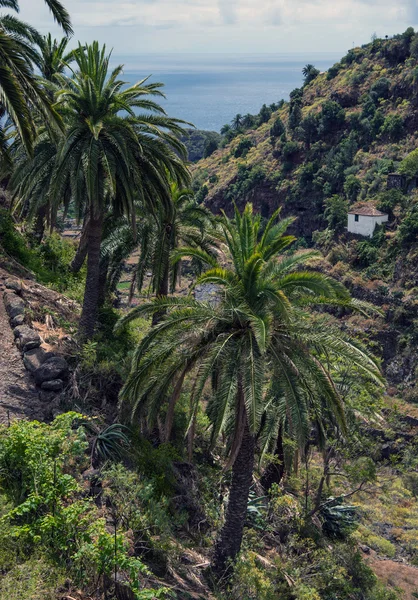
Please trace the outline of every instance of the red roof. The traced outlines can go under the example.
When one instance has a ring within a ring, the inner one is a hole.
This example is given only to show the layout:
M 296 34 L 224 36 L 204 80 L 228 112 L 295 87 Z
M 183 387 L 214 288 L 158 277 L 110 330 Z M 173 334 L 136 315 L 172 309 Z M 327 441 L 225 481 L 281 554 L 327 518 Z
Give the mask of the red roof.
M 348 214 L 355 214 L 365 216 L 376 217 L 383 216 L 387 216 L 386 213 L 383 213 L 376 209 L 373 205 L 369 204 L 365 204 L 367 205 L 360 205 L 356 207 L 352 207 Z

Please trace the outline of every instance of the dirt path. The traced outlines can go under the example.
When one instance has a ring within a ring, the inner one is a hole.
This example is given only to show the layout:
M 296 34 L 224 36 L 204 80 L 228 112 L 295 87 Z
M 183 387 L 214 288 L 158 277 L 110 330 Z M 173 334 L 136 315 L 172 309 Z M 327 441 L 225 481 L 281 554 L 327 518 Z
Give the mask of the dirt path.
M 41 420 L 43 415 L 42 406 L 36 389 L 32 379 L 24 367 L 21 356 L 14 343 L 14 338 L 5 309 L 3 299 L 3 286 L 0 284 L 0 423 L 5 424 L 16 419 L 24 418 Z

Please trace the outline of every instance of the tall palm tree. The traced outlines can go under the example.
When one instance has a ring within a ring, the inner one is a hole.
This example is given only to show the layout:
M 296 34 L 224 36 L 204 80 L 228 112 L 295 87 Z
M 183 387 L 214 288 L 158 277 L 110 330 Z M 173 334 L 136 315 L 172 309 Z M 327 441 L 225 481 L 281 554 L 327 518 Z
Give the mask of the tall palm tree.
M 199 278 L 198 282 L 215 284 L 219 287 L 218 302 L 204 303 L 188 298 L 156 299 L 135 309 L 121 321 L 120 326 L 137 316 L 151 314 L 166 309 L 168 314 L 142 341 L 135 354 L 130 375 L 121 393 L 121 399 L 131 402 L 133 415 L 144 409 L 150 421 L 161 411 L 161 400 L 169 397 L 169 405 L 178 398 L 186 375 L 195 373 L 192 402 L 196 408 L 206 384 L 210 381 L 214 390 L 207 408 L 212 425 L 212 442 L 216 441 L 221 433 L 228 436 L 228 465 L 232 466 L 232 479 L 225 521 L 216 544 L 212 564 L 215 574 L 222 574 L 240 550 L 253 471 L 257 438 L 263 429 L 264 415 L 272 403 L 278 411 L 287 410 L 292 420 L 300 444 L 307 438 L 310 408 L 317 409 L 319 397 L 343 429 L 345 424 L 343 404 L 331 376 L 329 366 L 335 359 L 356 365 L 368 376 L 379 380 L 379 369 L 374 360 L 360 347 L 330 328 L 326 316 L 314 320 L 309 311 L 323 304 L 349 306 L 355 305 L 344 286 L 321 273 L 298 269 L 315 254 L 311 251 L 289 255 L 284 252 L 295 239 L 284 232 L 293 219 L 277 221 L 278 211 L 274 214 L 262 232 L 260 216 L 253 216 L 251 204 L 241 214 L 236 210 L 234 222 L 224 216 L 222 224 L 227 250 L 223 267 L 210 257 L 205 260 L 213 266 Z M 189 248 L 184 254 L 202 257 L 202 253 Z
M 62 89 L 57 94 L 57 106 L 67 125 L 65 138 L 58 153 L 56 167 L 53 174 L 52 194 L 56 201 L 61 201 L 63 190 L 70 184 L 72 199 L 79 213 L 88 213 L 89 218 L 86 285 L 79 329 L 81 335 L 90 338 L 93 334 L 97 315 L 100 250 L 104 218 L 110 207 L 115 214 L 125 214 L 135 227 L 134 199 L 138 194 L 149 202 L 170 203 L 169 176 L 174 182 L 187 183 L 190 176 L 179 155 L 185 158 L 185 148 L 178 138 L 183 132 L 181 121 L 167 117 L 160 105 L 151 100 L 146 96 L 163 96 L 161 90 L 162 84 L 148 83 L 144 80 L 124 90 L 124 83 L 119 77 L 122 70 L 121 65 L 109 73 L 109 54 L 95 42 L 85 48 L 80 46 L 74 56 L 77 69 L 72 76 L 56 75 Z M 148 112 L 137 114 L 138 109 Z
M 74 51 L 67 51 L 67 47 L 70 40 L 68 37 L 64 37 L 59 40 L 53 39 L 50 33 L 37 40 L 39 50 L 34 57 L 34 61 L 40 72 L 42 78 L 49 82 L 54 82 L 56 74 L 63 74 L 66 68 L 74 59 Z
M 50 105 L 49 99 L 35 75 L 33 70 L 32 63 L 36 55 L 33 45 L 41 39 L 40 34 L 33 27 L 17 18 L 13 13 L 0 14 L 0 102 L 7 114 L 13 121 L 27 151 L 31 152 L 34 138 L 34 129 L 29 106 L 33 105 L 42 111 L 49 120 L 57 121 L 57 117 Z M 54 18 L 62 27 L 67 35 L 72 34 L 71 22 L 68 13 L 58 0 L 44 0 L 52 13 Z M 5 8 L 19 13 L 19 0 L 0 0 L 0 9 Z

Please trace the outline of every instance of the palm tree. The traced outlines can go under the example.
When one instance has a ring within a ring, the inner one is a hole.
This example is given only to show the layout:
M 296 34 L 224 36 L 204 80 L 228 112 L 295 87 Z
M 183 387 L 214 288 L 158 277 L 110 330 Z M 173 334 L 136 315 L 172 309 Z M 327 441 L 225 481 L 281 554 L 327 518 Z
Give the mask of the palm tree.
M 49 99 L 35 75 L 32 66 L 36 54 L 32 45 L 41 39 L 40 34 L 30 25 L 22 21 L 12 14 L 0 14 L 0 102 L 7 114 L 13 121 L 27 151 L 31 152 L 34 138 L 34 129 L 29 106 L 34 105 L 44 114 L 47 119 L 58 122 L 56 114 L 51 108 Z M 57 0 L 44 0 L 52 13 L 54 18 L 62 27 L 67 35 L 72 33 L 70 18 L 62 4 Z M 0 0 L 0 9 L 5 8 L 10 9 L 15 12 L 19 12 L 19 0 Z
M 326 315 L 314 320 L 309 311 L 324 304 L 350 306 L 355 305 L 346 289 L 336 281 L 318 272 L 298 269 L 317 253 L 309 251 L 291 255 L 284 252 L 295 239 L 285 233 L 292 219 L 277 222 L 278 212 L 274 214 L 262 232 L 260 216 L 253 216 L 251 204 L 247 206 L 241 215 L 236 209 L 234 222 L 224 216 L 222 224 L 227 251 L 223 266 L 210 257 L 205 258 L 212 267 L 199 278 L 198 282 L 215 284 L 219 287 L 218 302 L 204 303 L 188 298 L 158 298 L 135 309 L 120 322 L 120 326 L 139 316 L 167 310 L 167 315 L 142 341 L 135 354 L 130 375 L 121 393 L 121 398 L 131 403 L 133 416 L 144 409 L 151 422 L 161 409 L 161 399 L 169 398 L 169 408 L 178 398 L 187 373 L 195 375 L 192 403 L 195 412 L 205 386 L 210 380 L 213 391 L 207 410 L 212 426 L 212 443 L 222 434 L 228 437 L 228 466 L 232 466 L 232 479 L 225 522 L 215 547 L 212 566 L 215 575 L 223 574 L 240 550 L 254 465 L 257 438 L 263 429 L 264 415 L 272 404 L 279 411 L 287 410 L 290 415 L 301 445 L 307 436 L 310 409 L 316 410 L 319 397 L 343 429 L 345 425 L 343 404 L 331 376 L 329 366 L 336 359 L 357 365 L 368 376 L 379 379 L 379 368 L 363 349 L 330 328 Z M 182 254 L 202 257 L 202 252 L 187 248 Z
M 146 273 L 151 271 L 150 291 L 162 298 L 174 293 L 181 277 L 181 248 L 185 246 L 192 247 L 214 256 L 214 249 L 218 242 L 214 231 L 213 216 L 208 209 L 196 203 L 191 190 L 181 188 L 174 182 L 171 186 L 171 204 L 157 205 L 155 211 L 150 212 L 146 206 L 139 204 L 137 208 L 138 220 L 138 229 L 136 239 L 126 218 L 120 223 L 113 221 L 102 247 L 102 259 L 106 260 L 109 268 L 109 291 L 115 290 L 122 270 L 120 265 L 139 247 L 140 256 L 131 284 L 131 296 L 134 289 L 142 290 Z M 193 266 L 197 273 L 201 269 L 201 262 L 195 260 Z M 162 315 L 154 315 L 154 325 L 158 320 Z
M 100 249 L 104 219 L 107 211 L 111 208 L 114 214 L 125 214 L 135 227 L 134 199 L 139 194 L 148 202 L 170 202 L 170 190 L 168 178 L 181 183 L 188 183 L 189 174 L 179 155 L 185 157 L 185 148 L 178 138 L 183 132 L 181 121 L 167 117 L 162 107 L 145 96 L 162 96 L 161 84 L 142 81 L 126 89 L 122 89 L 124 84 L 119 78 L 123 67 L 118 67 L 109 74 L 109 54 L 95 42 L 84 49 L 81 45 L 74 55 L 77 68 L 73 76 L 55 75 L 62 89 L 57 93 L 57 105 L 67 125 L 65 137 L 59 151 L 53 176 L 52 197 L 59 202 L 65 189 L 70 186 L 72 199 L 79 214 L 89 214 L 87 262 L 87 275 L 83 306 L 79 327 L 80 334 L 89 339 L 93 334 L 97 316 L 99 281 Z M 142 114 L 136 114 L 138 108 L 149 112 Z
M 311 64 L 307 64 L 302 70 L 302 73 L 304 77 L 304 85 L 308 84 L 316 78 L 320 73 L 320 71 L 314 67 L 315 66 Z
M 46 36 L 44 36 L 36 41 L 40 51 L 35 54 L 34 61 L 40 72 L 42 78 L 49 82 L 54 82 L 56 74 L 63 74 L 66 67 L 74 61 L 74 51 L 67 51 L 67 47 L 70 40 L 67 36 L 60 39 L 62 40 L 53 39 L 50 33 Z
M 237 131 L 238 130 L 241 128 L 242 124 L 242 116 L 241 114 L 237 114 L 233 119 L 231 122 L 232 128 Z

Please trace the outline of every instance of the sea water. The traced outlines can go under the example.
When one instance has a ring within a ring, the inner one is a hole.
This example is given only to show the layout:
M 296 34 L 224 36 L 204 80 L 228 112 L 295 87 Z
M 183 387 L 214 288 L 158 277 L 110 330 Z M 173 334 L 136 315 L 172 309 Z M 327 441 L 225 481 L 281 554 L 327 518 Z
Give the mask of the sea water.
M 170 116 L 186 120 L 192 123 L 199 129 L 219 131 L 224 124 L 230 123 L 236 114 L 257 114 L 263 104 L 277 103 L 281 99 L 288 100 L 290 91 L 301 86 L 303 81 L 302 69 L 309 62 L 323 72 L 338 60 L 338 56 L 324 53 L 315 55 L 211 55 L 200 54 L 163 56 L 148 55 L 128 56 L 112 56 L 112 65 L 119 63 L 124 65 L 123 79 L 130 84 L 150 75 L 149 81 L 164 83 L 165 100 L 161 100 L 161 104 Z

